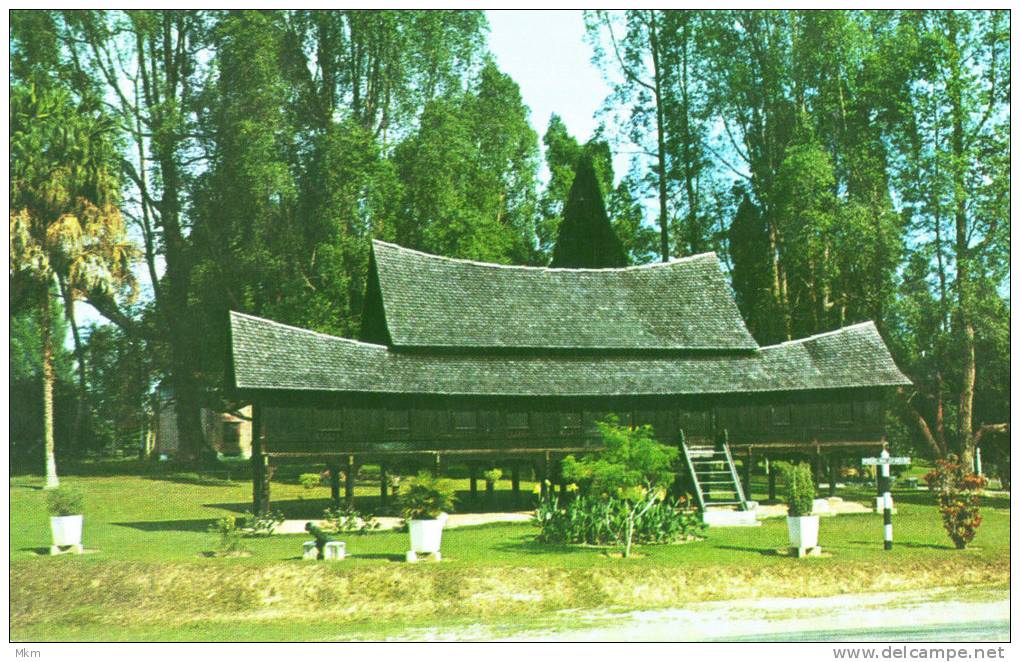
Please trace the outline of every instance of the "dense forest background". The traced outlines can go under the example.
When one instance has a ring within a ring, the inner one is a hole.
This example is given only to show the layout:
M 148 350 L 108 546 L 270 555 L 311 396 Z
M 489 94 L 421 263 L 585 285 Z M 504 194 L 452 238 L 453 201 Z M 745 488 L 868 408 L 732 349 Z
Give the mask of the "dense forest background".
M 599 114 L 603 129 L 582 145 L 555 114 L 539 137 L 516 84 L 488 53 L 485 14 L 466 11 L 15 11 L 11 13 L 11 368 L 12 454 L 41 462 L 44 354 L 53 355 L 58 456 L 139 446 L 156 383 L 173 387 L 188 454 L 200 454 L 199 407 L 231 407 L 222 390 L 230 308 L 345 337 L 357 334 L 371 237 L 443 255 L 506 263 L 549 265 L 577 163 L 583 155 L 601 188 L 609 219 L 632 264 L 715 250 L 728 266 L 739 305 L 759 343 L 770 344 L 873 319 L 916 388 L 895 395 L 891 421 L 894 441 L 929 455 L 970 454 L 979 442 L 999 464 L 1009 464 L 1009 14 L 1004 11 L 669 11 L 585 12 L 587 38 L 613 91 Z M 73 315 L 75 300 L 86 300 L 113 324 L 81 326 Z M 619 154 L 631 156 L 626 173 L 612 171 Z M 76 228 L 63 223 L 69 213 L 89 220 Z

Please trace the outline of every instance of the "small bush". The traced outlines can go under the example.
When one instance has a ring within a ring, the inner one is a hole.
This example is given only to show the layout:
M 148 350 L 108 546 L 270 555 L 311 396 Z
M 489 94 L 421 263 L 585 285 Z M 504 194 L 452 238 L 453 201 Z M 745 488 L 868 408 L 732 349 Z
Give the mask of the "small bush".
M 966 470 L 956 457 L 951 455 L 948 459 L 938 460 L 935 468 L 924 477 L 926 481 L 942 516 L 944 528 L 957 549 L 964 549 L 973 539 L 982 520 L 979 510 L 979 502 L 982 491 L 987 486 L 987 480 Z
M 78 492 L 69 488 L 63 487 L 58 488 L 48 491 L 46 496 L 47 510 L 51 516 L 60 517 L 83 514 L 83 496 Z
M 501 479 L 503 475 L 502 470 L 498 468 L 495 468 L 484 471 L 482 475 L 487 484 L 491 484 L 495 483 Z
M 319 487 L 323 484 L 323 478 L 321 474 L 317 473 L 304 473 L 299 476 L 299 481 L 304 489 L 309 490 Z
M 574 544 L 607 545 L 626 544 L 628 521 L 632 513 L 632 504 L 621 498 L 579 495 L 563 504 L 551 491 L 538 502 L 533 521 L 541 528 L 538 541 L 553 544 Z M 676 542 L 701 532 L 704 527 L 698 512 L 690 507 L 687 499 L 655 501 L 640 517 L 633 520 L 633 544 L 666 544 Z
M 339 507 L 326 509 L 323 515 L 330 530 L 336 534 L 349 533 L 365 534 L 380 529 L 380 524 L 374 516 L 359 511 L 351 504 L 345 503 Z
M 788 508 L 788 516 L 793 517 L 807 516 L 812 514 L 815 495 L 815 490 L 812 473 L 808 464 L 801 463 L 799 464 L 785 464 L 780 466 L 785 484 L 785 498 Z
M 245 511 L 243 532 L 246 537 L 270 536 L 278 526 L 285 521 L 285 517 L 280 511 L 270 511 L 263 513 L 253 513 L 249 511 Z
M 245 547 L 242 541 L 242 530 L 238 527 L 236 518 L 232 517 L 222 517 L 208 527 L 209 532 L 218 534 L 217 553 L 224 554 L 245 551 Z
M 451 512 L 456 501 L 454 484 L 451 480 L 434 477 L 427 472 L 423 471 L 405 483 L 399 496 L 399 504 L 403 517 L 407 520 L 436 519 L 443 512 Z

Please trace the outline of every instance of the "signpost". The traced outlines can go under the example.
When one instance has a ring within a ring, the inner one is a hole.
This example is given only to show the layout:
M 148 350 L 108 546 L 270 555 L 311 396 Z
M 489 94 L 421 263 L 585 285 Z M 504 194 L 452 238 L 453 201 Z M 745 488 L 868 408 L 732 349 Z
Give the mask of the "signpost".
M 884 447 L 878 458 L 862 458 L 862 465 L 880 467 L 880 475 L 878 481 L 879 489 L 883 497 L 884 545 L 884 550 L 891 550 L 893 541 L 892 526 L 892 503 L 890 469 L 890 465 L 910 465 L 910 457 L 891 457 L 887 449 Z

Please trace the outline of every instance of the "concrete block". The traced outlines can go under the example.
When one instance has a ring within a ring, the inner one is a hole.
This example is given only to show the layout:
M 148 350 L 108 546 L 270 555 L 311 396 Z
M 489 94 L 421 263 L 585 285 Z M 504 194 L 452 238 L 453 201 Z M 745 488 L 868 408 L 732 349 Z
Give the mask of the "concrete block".
M 703 520 L 706 525 L 710 527 L 749 527 L 760 526 L 761 524 L 757 519 L 755 510 L 740 511 L 734 510 L 705 510 L 703 514 Z
M 339 561 L 345 559 L 345 543 L 341 541 L 330 541 L 325 544 L 324 549 L 324 560 L 329 561 Z
M 303 560 L 317 560 L 318 556 L 318 550 L 315 541 L 306 541 L 303 545 Z

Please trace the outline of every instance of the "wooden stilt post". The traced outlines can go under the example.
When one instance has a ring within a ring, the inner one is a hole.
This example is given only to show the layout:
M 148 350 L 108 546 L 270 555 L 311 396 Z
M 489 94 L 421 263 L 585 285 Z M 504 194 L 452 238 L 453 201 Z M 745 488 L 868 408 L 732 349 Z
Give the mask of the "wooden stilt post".
M 442 469 L 441 456 L 439 453 L 436 453 L 434 457 L 434 475 L 438 478 L 441 474 Z
M 513 462 L 511 470 L 511 483 L 513 503 L 515 504 L 519 503 L 520 491 L 520 466 L 519 462 Z
M 831 497 L 836 495 L 836 483 L 838 474 L 839 458 L 837 457 L 829 457 L 829 482 L 828 495 Z
M 470 497 L 472 501 L 477 501 L 478 493 L 478 488 L 477 484 L 478 480 L 478 468 L 476 464 L 472 463 L 469 466 L 469 483 Z
M 331 506 L 334 508 L 340 508 L 340 468 L 339 464 L 332 464 L 327 466 L 330 476 Z
M 539 478 L 541 482 L 540 490 L 542 498 L 549 496 L 548 490 L 549 486 L 549 475 L 550 455 L 547 451 L 542 461 L 541 460 L 540 474 Z
M 776 483 L 776 469 L 772 464 L 770 459 L 766 457 L 766 464 L 768 476 L 768 498 L 770 502 L 775 502 L 777 498 Z
M 746 499 L 751 500 L 751 480 L 753 464 L 753 454 L 752 447 L 748 446 L 744 460 L 743 473 L 743 486 L 745 497 Z
M 269 510 L 268 495 L 268 459 L 264 454 L 266 447 L 266 434 L 263 411 L 261 404 L 256 402 L 253 405 L 252 426 L 253 430 L 252 441 L 252 454 L 251 458 L 253 482 L 253 509 L 255 513 L 263 513 Z
M 820 486 L 823 476 L 822 463 L 823 459 L 821 453 L 820 446 L 816 444 L 815 449 L 816 451 L 814 459 L 814 480 L 816 488 Z
M 344 495 L 347 503 L 350 507 L 354 505 L 354 489 L 355 485 L 354 480 L 355 468 L 355 456 L 351 455 L 347 458 Z
M 382 509 L 388 507 L 388 474 L 386 465 L 382 464 L 380 466 L 380 501 Z
M 266 455 L 262 456 L 263 478 L 261 484 L 261 498 L 260 500 L 261 512 L 269 512 L 271 507 L 271 484 L 272 468 L 270 464 L 270 458 Z

